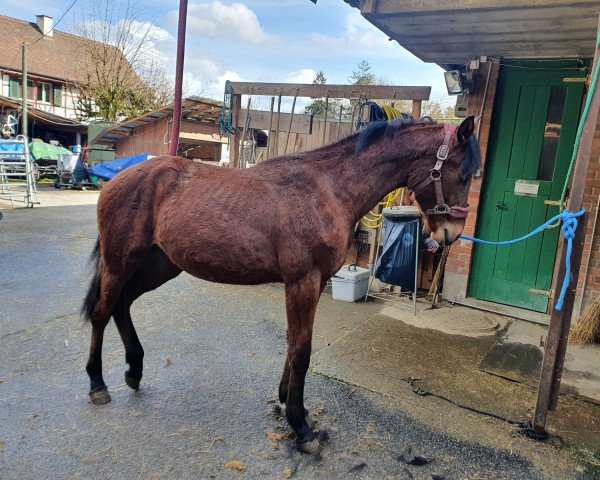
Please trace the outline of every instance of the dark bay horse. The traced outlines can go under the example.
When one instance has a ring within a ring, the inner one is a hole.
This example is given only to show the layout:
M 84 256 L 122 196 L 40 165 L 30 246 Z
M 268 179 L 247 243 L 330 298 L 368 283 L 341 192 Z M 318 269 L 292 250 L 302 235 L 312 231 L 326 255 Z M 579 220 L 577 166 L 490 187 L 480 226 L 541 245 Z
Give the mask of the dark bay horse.
M 402 186 L 413 189 L 424 216 L 425 227 L 439 244 L 451 244 L 462 233 L 467 213 L 467 196 L 472 177 L 479 167 L 479 147 L 473 135 L 474 119 L 470 116 L 457 129 L 430 122 L 379 122 L 334 144 L 314 150 L 272 159 L 245 170 L 218 168 L 171 156 L 157 157 L 122 172 L 102 189 L 97 208 L 99 236 L 93 255 L 96 269 L 81 311 L 92 324 L 91 349 L 86 369 L 91 381 L 90 397 L 93 403 L 100 404 L 111 400 L 103 379 L 101 353 L 104 330 L 112 315 L 124 344 L 126 362 L 130 365 L 124 376 L 128 386 L 138 390 L 142 374 L 144 352 L 132 322 L 129 308 L 137 298 L 174 278 L 182 271 L 209 281 L 238 284 L 284 282 L 288 332 L 288 350 L 279 390 L 279 400 L 286 405 L 286 416 L 295 433 L 298 446 L 303 452 L 316 452 L 320 446 L 306 420 L 304 404 L 304 382 L 310 359 L 313 323 L 317 304 L 326 282 L 343 265 L 356 222 L 390 191 Z

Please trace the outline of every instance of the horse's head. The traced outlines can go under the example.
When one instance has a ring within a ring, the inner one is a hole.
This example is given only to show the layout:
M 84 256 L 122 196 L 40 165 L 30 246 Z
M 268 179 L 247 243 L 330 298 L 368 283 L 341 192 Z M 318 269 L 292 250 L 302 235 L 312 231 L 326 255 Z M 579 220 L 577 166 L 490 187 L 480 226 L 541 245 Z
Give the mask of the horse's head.
M 458 239 L 463 230 L 468 212 L 468 194 L 472 178 L 479 168 L 481 157 L 478 143 L 473 134 L 475 125 L 474 116 L 465 119 L 459 127 L 440 125 L 439 129 L 433 130 L 437 148 L 429 149 L 427 156 L 420 159 L 411 176 L 411 181 L 409 185 L 423 214 L 425 232 L 430 234 L 432 238 L 440 244 L 449 245 Z

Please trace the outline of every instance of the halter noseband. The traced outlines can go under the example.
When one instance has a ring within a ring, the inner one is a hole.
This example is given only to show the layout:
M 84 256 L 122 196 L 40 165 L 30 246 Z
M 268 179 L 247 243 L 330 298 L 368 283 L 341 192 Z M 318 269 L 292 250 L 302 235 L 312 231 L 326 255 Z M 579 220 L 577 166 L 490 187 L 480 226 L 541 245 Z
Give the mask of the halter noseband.
M 444 198 L 441 177 L 441 170 L 444 162 L 448 157 L 450 149 L 450 144 L 452 137 L 458 128 L 453 125 L 444 125 L 444 141 L 439 147 L 436 156 L 437 160 L 428 177 L 417 184 L 412 190 L 417 194 L 433 183 L 435 190 L 437 205 L 434 207 L 423 212 L 424 215 L 440 215 L 445 214 L 457 218 L 466 218 L 470 209 L 468 207 L 461 207 L 456 205 L 451 207 L 447 205 Z

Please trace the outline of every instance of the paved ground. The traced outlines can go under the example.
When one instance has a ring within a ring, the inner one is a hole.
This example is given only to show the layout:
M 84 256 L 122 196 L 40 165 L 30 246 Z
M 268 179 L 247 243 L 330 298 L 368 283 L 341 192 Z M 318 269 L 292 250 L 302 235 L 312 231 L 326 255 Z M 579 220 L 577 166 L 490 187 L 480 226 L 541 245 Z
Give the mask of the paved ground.
M 326 366 L 344 359 L 340 349 L 327 358 L 328 345 L 342 345 L 367 326 L 370 318 L 380 318 L 380 305 L 339 304 L 326 295 L 320 304 L 315 335 L 315 348 L 321 375 L 310 373 L 307 383 L 307 405 L 326 446 L 318 459 L 296 452 L 274 398 L 284 357 L 284 326 L 283 293 L 279 286 L 241 287 L 210 284 L 182 275 L 134 305 L 133 318 L 146 351 L 145 374 L 141 391 L 134 393 L 123 385 L 124 360 L 122 347 L 113 324 L 108 327 L 104 351 L 105 377 L 114 401 L 104 406 L 92 406 L 87 399 L 88 382 L 84 369 L 89 341 L 89 328 L 76 314 L 88 280 L 86 260 L 96 235 L 94 205 L 74 205 L 4 211 L 0 232 L 0 478 L 289 478 L 358 478 L 475 479 L 596 478 L 589 466 L 577 463 L 567 450 L 537 444 L 514 435 L 506 424 L 465 411 L 436 398 L 415 396 L 407 386 L 390 396 L 331 379 Z M 368 376 L 372 355 L 365 354 L 366 363 L 356 363 L 348 375 Z M 386 369 L 394 379 L 394 364 L 378 364 L 374 370 L 379 377 Z M 226 465 L 246 468 L 245 474 Z M 375 347 L 360 345 L 365 351 Z

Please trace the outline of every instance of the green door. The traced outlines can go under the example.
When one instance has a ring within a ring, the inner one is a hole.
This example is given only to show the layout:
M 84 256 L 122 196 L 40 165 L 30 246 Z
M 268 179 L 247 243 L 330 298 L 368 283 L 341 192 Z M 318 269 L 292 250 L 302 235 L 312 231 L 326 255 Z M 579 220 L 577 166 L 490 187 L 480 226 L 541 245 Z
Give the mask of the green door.
M 579 69 L 555 68 L 556 62 L 535 62 L 535 64 L 521 63 L 502 67 L 499 78 L 494 117 L 487 160 L 485 186 L 479 213 L 477 236 L 484 239 L 498 241 L 521 237 L 561 211 L 558 204 L 571 156 L 583 97 L 586 71 Z M 469 292 L 472 297 L 542 312 L 547 310 L 552 279 L 557 248 L 559 229 L 554 229 L 515 245 L 498 247 L 479 245 L 475 247 Z

